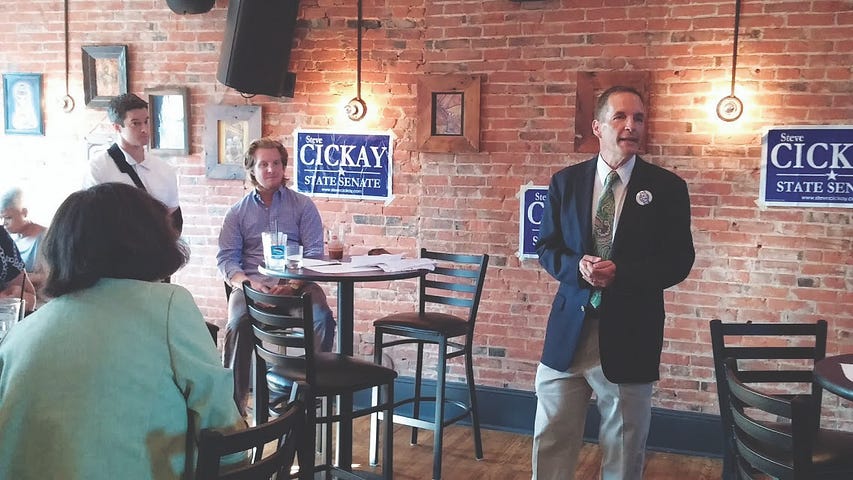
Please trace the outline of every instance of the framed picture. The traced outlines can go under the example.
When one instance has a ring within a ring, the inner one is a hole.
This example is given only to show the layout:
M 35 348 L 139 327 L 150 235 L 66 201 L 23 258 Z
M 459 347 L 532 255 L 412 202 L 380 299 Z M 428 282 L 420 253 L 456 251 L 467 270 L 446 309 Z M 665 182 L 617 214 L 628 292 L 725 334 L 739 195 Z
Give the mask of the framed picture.
M 245 176 L 243 165 L 243 155 L 250 142 L 261 137 L 262 112 L 260 106 L 244 105 L 207 105 L 205 109 L 205 124 L 204 141 L 206 172 L 207 178 L 224 179 L 234 179 L 243 180 Z
M 186 87 L 173 87 L 163 86 L 145 90 L 149 105 L 150 127 L 150 141 L 149 146 L 150 150 L 172 155 L 187 155 L 189 151 L 189 112 L 188 91 Z
M 447 74 L 449 75 L 428 75 L 420 79 L 417 86 L 418 108 L 417 143 L 420 151 L 446 153 L 479 152 L 480 86 L 481 80 L 479 75 Z
M 3 75 L 4 108 L 5 116 L 5 134 L 33 135 L 44 135 L 44 130 L 42 104 L 42 75 L 33 73 L 11 73 Z
M 107 45 L 105 46 L 82 46 L 83 81 L 84 85 L 84 98 L 86 106 L 92 108 L 106 108 L 111 98 L 128 92 L 127 67 L 127 45 Z
M 612 86 L 621 85 L 635 88 L 642 96 L 648 112 L 649 100 L 648 96 L 650 77 L 650 73 L 646 71 L 607 71 L 603 72 L 578 72 L 577 77 L 576 107 L 575 130 L 574 151 L 578 153 L 599 153 L 599 140 L 593 133 L 592 124 L 596 100 L 603 91 Z M 645 153 L 648 137 L 648 128 L 641 140 L 640 151 Z

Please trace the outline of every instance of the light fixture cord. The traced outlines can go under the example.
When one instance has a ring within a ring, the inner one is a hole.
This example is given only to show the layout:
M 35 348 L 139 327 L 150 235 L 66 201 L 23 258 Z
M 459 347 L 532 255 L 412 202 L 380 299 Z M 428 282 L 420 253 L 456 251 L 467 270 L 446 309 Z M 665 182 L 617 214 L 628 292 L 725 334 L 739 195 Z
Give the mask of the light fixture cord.
M 361 100 L 361 77 L 362 55 L 362 21 L 363 17 L 362 10 L 362 0 L 358 0 L 357 3 L 357 71 L 357 98 Z
M 738 44 L 740 19 L 741 4 L 741 0 L 736 0 L 735 22 L 734 31 L 734 36 L 732 60 L 731 96 L 735 96 L 736 73 L 737 65 Z
M 69 0 L 64 0 L 64 37 L 65 49 L 65 85 L 66 95 L 70 94 L 69 93 L 69 18 L 68 20 L 69 12 Z

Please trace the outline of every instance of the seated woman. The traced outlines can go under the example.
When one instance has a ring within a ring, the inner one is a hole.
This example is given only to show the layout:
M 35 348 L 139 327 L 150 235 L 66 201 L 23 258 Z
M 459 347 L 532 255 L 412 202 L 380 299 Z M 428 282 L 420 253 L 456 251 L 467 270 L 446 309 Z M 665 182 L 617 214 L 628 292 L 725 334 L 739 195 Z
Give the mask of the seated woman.
M 0 216 L 2 216 L 4 228 L 12 235 L 24 264 L 30 280 L 36 289 L 40 289 L 45 277 L 44 266 L 38 254 L 40 244 L 46 230 L 44 226 L 35 223 L 27 218 L 28 210 L 23 203 L 23 194 L 20 188 L 11 188 L 0 197 Z
M 245 428 L 234 401 L 232 372 L 222 367 L 203 318 L 190 293 L 181 286 L 159 282 L 185 264 L 189 252 L 168 220 L 166 207 L 139 188 L 123 184 L 105 183 L 71 194 L 59 208 L 41 246 L 48 272 L 43 289 L 52 299 L 9 331 L 0 344 L 0 466 L 4 478 L 23 480 L 55 478 L 67 480 L 192 478 L 197 435 L 201 428 Z
M 16 246 L 9 234 L 3 227 L 0 227 L 0 297 L 24 298 L 25 302 L 25 309 L 29 311 L 35 307 L 36 303 L 35 290 L 26 273 L 24 265 Z

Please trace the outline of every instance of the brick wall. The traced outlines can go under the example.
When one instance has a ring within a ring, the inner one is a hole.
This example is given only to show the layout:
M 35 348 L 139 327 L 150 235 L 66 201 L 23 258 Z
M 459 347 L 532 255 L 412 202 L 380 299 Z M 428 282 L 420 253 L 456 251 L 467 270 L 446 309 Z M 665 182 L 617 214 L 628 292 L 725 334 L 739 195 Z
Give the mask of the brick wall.
M 348 221 L 354 252 L 374 245 L 414 254 L 419 247 L 488 253 L 493 256 L 477 327 L 477 377 L 481 384 L 530 390 L 555 283 L 532 261 L 517 258 L 518 189 L 528 182 L 545 186 L 554 171 L 591 155 L 573 153 L 576 80 L 578 71 L 649 71 L 651 76 L 648 160 L 678 172 L 690 185 L 697 259 L 689 279 L 667 292 L 668 314 L 662 373 L 654 401 L 658 407 L 714 413 L 717 409 L 707 321 L 810 321 L 824 317 L 830 324 L 829 354 L 853 349 L 853 232 L 850 209 L 757 208 L 762 129 L 768 126 L 803 124 L 850 124 L 853 117 L 853 1 L 743 2 L 737 92 L 747 105 L 742 119 L 727 125 L 713 118 L 714 105 L 729 90 L 734 1 L 548 0 L 520 3 L 508 0 L 400 1 L 365 0 L 363 95 L 369 106 L 365 129 L 393 131 L 397 139 L 394 155 L 394 201 L 387 205 L 375 202 L 316 200 L 325 222 Z M 192 291 L 207 319 L 221 323 L 225 316 L 223 288 L 215 269 L 216 240 L 224 210 L 246 192 L 241 182 L 206 179 L 204 175 L 204 105 L 252 103 L 263 107 L 263 132 L 291 144 L 293 128 L 350 127 L 339 110 L 355 93 L 355 1 L 303 0 L 291 63 L 299 78 L 294 99 L 259 97 L 246 100 L 214 80 L 227 3 L 219 0 L 211 13 L 177 16 L 161 0 L 70 0 L 70 91 L 78 106 L 64 114 L 57 103 L 65 92 L 63 21 L 61 1 L 8 0 L 0 24 L 0 72 L 44 73 L 45 137 L 0 136 L 2 183 L 19 182 L 30 193 L 32 215 L 44 223 L 76 183 L 85 162 L 85 144 L 108 128 L 105 112 L 84 107 L 80 47 L 92 44 L 128 44 L 130 90 L 137 93 L 160 84 L 188 86 L 191 105 L 191 155 L 172 158 L 179 168 L 186 237 L 192 248 L 192 262 L 175 277 Z M 480 154 L 421 154 L 415 149 L 416 83 L 422 74 L 447 72 L 482 74 Z M 357 351 L 371 352 L 370 320 L 383 312 L 412 308 L 414 283 L 398 282 L 358 287 L 356 295 Z M 851 406 L 828 394 L 823 401 L 829 424 L 853 428 Z

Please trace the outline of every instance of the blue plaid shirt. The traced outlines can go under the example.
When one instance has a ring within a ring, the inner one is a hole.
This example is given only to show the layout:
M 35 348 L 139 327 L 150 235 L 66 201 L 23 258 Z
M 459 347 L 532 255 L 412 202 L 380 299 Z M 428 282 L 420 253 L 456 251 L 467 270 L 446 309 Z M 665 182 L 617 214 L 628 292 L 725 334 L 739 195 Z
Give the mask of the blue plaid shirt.
M 316 206 L 309 197 L 282 186 L 274 193 L 272 204 L 267 208 L 255 188 L 226 213 L 219 238 L 219 251 L 217 255 L 217 263 L 219 271 L 226 280 L 232 278 L 237 272 L 242 272 L 254 281 L 260 281 L 268 285 L 277 283 L 276 279 L 259 274 L 257 270 L 264 260 L 261 232 L 274 230 L 276 222 L 278 230 L 288 235 L 287 246 L 303 245 L 305 258 L 319 258 L 323 256 L 324 248 L 324 231 L 321 217 Z

